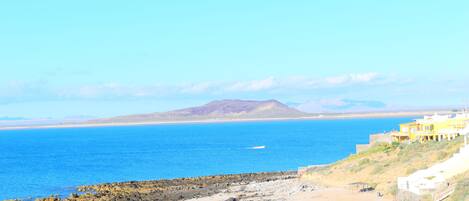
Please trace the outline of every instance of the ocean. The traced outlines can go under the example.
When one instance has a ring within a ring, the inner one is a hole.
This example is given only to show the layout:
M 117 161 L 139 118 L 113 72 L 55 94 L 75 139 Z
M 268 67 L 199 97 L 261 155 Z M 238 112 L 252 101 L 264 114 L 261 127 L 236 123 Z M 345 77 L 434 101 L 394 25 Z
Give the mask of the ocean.
M 0 199 L 20 198 L 25 199 L 56 194 L 64 196 L 74 192 L 75 186 L 110 182 L 152 180 L 167 178 L 189 177 L 220 174 L 295 170 L 301 166 L 330 163 L 343 158 L 355 152 L 355 144 L 368 143 L 369 134 L 397 129 L 399 123 L 408 122 L 412 118 L 361 118 L 356 119 L 322 120 L 303 120 L 213 123 L 104 127 L 18 130 L 0 131 Z

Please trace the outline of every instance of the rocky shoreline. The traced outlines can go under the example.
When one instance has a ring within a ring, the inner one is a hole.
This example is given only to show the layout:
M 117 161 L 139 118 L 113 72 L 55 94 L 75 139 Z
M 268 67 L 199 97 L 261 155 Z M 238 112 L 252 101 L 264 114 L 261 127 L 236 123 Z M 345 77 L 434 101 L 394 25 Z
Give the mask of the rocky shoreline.
M 224 191 L 233 186 L 246 185 L 252 183 L 271 182 L 281 180 L 289 180 L 298 178 L 296 172 L 293 171 L 289 172 L 277 172 L 259 173 L 237 174 L 198 177 L 190 178 L 183 178 L 168 180 L 142 181 L 134 181 L 102 184 L 78 187 L 78 190 L 84 194 L 73 194 L 66 198 L 53 197 L 37 199 L 39 201 L 57 201 L 61 200 L 72 201 L 105 200 L 120 201 L 154 200 L 155 201 L 173 201 L 193 199 L 211 196 Z

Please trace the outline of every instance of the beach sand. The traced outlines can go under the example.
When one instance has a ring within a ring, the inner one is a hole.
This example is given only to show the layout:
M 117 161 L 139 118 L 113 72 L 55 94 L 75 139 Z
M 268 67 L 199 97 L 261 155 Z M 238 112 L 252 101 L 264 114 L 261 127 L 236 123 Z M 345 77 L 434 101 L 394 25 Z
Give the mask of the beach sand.
M 233 186 L 220 193 L 211 196 L 199 198 L 191 199 L 188 201 L 218 201 L 235 200 L 258 201 L 391 201 L 391 198 L 378 197 L 376 192 L 370 192 L 362 193 L 339 187 L 321 187 L 309 182 L 301 181 L 297 179 L 286 179 L 284 180 L 280 180 L 264 182 L 253 182 L 249 184 Z

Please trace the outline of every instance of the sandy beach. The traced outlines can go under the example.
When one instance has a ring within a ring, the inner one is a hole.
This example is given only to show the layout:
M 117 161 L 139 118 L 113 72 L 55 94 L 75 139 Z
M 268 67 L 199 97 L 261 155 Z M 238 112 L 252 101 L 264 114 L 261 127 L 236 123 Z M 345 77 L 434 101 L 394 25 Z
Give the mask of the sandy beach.
M 301 181 L 296 178 L 294 179 L 289 179 L 264 182 L 254 182 L 244 185 L 237 185 L 229 188 L 220 193 L 211 196 L 199 198 L 191 199 L 188 201 L 214 201 L 235 200 L 258 201 L 378 201 L 390 201 L 392 200 L 382 197 L 378 197 L 376 192 L 369 192 L 363 193 L 352 191 L 352 190 L 340 187 L 323 187 L 307 181 Z

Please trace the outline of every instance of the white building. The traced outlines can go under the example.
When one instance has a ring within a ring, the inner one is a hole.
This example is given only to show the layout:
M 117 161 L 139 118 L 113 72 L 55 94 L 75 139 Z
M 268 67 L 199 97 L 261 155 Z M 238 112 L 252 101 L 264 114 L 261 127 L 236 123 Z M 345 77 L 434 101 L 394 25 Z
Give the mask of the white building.
M 441 163 L 435 165 L 427 169 L 420 170 L 406 177 L 398 177 L 398 188 L 400 192 L 407 192 L 419 196 L 430 194 L 442 189 L 448 188 L 453 185 L 448 182 L 450 179 L 469 170 L 469 148 L 467 139 L 469 134 L 469 127 L 466 127 L 462 133 L 465 138 L 465 142 L 464 146 L 460 149 L 459 153 L 454 154 L 451 158 Z

